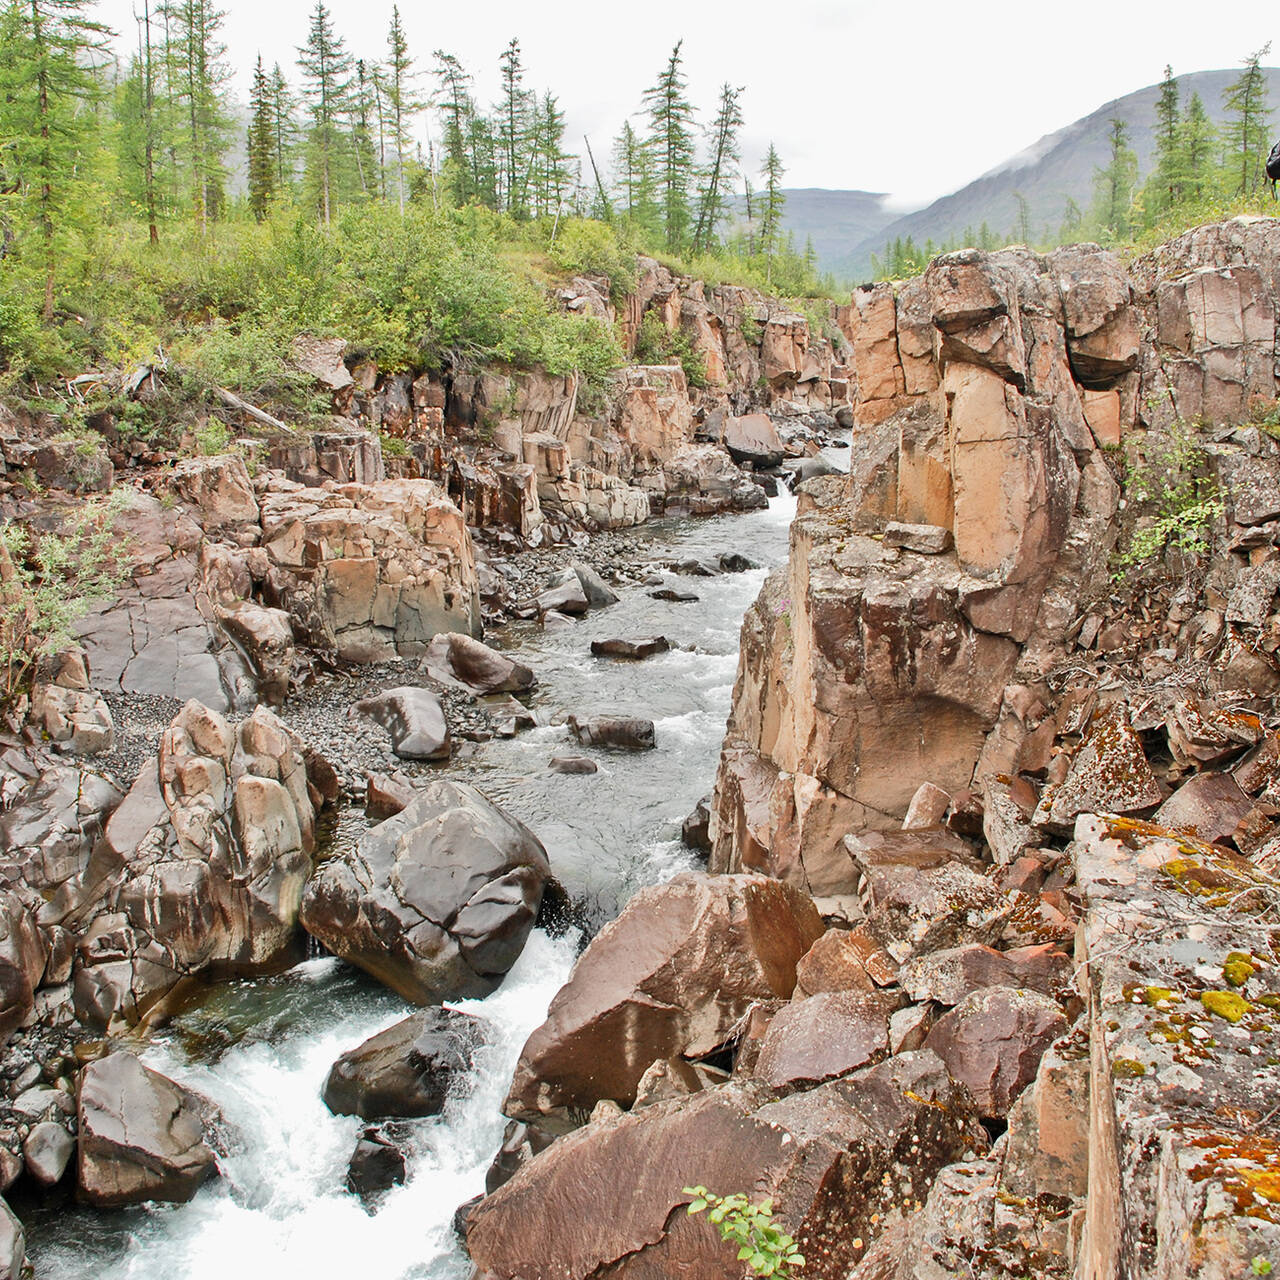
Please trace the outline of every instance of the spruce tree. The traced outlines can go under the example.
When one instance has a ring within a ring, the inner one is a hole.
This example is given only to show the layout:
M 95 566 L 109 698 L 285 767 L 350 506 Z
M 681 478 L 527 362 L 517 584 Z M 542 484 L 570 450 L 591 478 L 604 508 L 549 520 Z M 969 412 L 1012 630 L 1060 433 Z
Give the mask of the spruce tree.
M 357 59 L 349 102 L 352 149 L 360 191 L 365 196 L 375 195 L 377 183 L 375 179 L 376 159 L 373 137 L 373 124 L 376 111 L 373 80 L 364 59 Z
M 276 171 L 276 189 L 282 193 L 288 189 L 294 176 L 294 166 L 293 157 L 298 131 L 295 115 L 297 104 L 278 61 L 273 67 L 269 85 L 273 152 Z
M 524 69 L 521 61 L 519 41 L 513 37 L 501 56 L 502 99 L 498 106 L 498 131 L 502 160 L 501 194 L 504 208 L 518 218 L 527 215 L 526 194 L 528 163 L 527 149 L 530 141 L 529 112 L 530 93 L 523 86 Z
M 103 52 L 111 31 L 91 17 L 94 0 L 26 0 L 11 6 L 4 25 L 3 82 L 0 86 L 0 136 L 7 142 L 6 175 L 8 189 L 18 194 L 39 246 L 33 260 L 38 261 L 44 279 L 42 315 L 46 322 L 53 320 L 60 252 L 80 210 L 77 166 L 92 143 L 93 121 L 83 109 L 98 89 L 91 65 L 94 55 Z
M 265 219 L 276 191 L 277 168 L 275 144 L 275 125 L 270 82 L 259 53 L 257 60 L 250 95 L 250 121 L 247 140 L 248 202 L 255 219 L 260 222 Z
M 781 229 L 785 200 L 781 185 L 785 170 L 772 141 L 760 172 L 764 185 L 760 218 L 760 231 L 761 251 L 766 258 L 767 278 L 771 280 L 774 263 L 781 241 Z
M 1213 183 L 1213 159 L 1217 145 L 1218 132 L 1208 115 L 1199 94 L 1193 92 L 1178 127 L 1176 154 L 1176 186 L 1183 199 L 1201 200 L 1210 194 Z
M 1271 112 L 1267 104 L 1266 80 L 1261 68 L 1261 61 L 1270 51 L 1270 41 L 1244 60 L 1242 74 L 1223 91 L 1224 116 L 1223 137 L 1226 148 L 1226 179 L 1237 195 L 1251 194 L 1257 190 L 1263 180 L 1263 162 L 1268 150 L 1268 129 Z
M 688 242 L 691 221 L 690 190 L 693 181 L 695 153 L 693 108 L 686 95 L 686 81 L 681 70 L 682 40 L 675 45 L 665 67 L 654 84 L 644 92 L 644 102 L 649 114 L 650 132 L 647 142 L 654 156 L 664 239 L 668 251 L 681 252 Z
M 404 213 L 406 198 L 406 154 L 409 149 L 411 125 L 414 118 L 423 108 L 423 103 L 414 91 L 415 71 L 397 5 L 393 7 L 392 21 L 388 34 L 388 56 L 381 82 L 385 96 L 389 130 L 396 155 L 396 187 L 400 213 Z
M 1148 185 L 1149 189 L 1146 207 L 1150 213 L 1155 214 L 1174 205 L 1178 198 L 1178 148 L 1180 113 L 1178 84 L 1170 65 L 1166 65 L 1156 106 L 1156 165 Z
M 702 175 L 702 188 L 693 240 L 694 252 L 707 252 L 713 243 L 718 225 L 725 212 L 727 201 L 725 195 L 731 169 L 740 159 L 738 140 L 743 121 L 739 100 L 744 88 L 735 88 L 726 82 L 722 85 L 716 117 L 710 129 L 710 156 Z
M 1109 162 L 1105 168 L 1096 169 L 1094 178 L 1095 188 L 1094 219 L 1101 234 L 1110 239 L 1121 237 L 1129 230 L 1134 183 L 1137 175 L 1137 157 L 1128 144 L 1128 126 L 1121 118 L 1113 117 L 1109 122 L 1108 144 L 1109 150 Z
M 438 84 L 431 100 L 441 116 L 443 131 L 443 178 L 446 195 L 456 207 L 464 206 L 475 193 L 474 173 L 469 145 L 473 131 L 474 105 L 470 91 L 471 79 L 455 56 L 437 48 L 432 56 L 437 60 L 433 74 Z
M 306 83 L 304 97 L 312 122 L 309 138 L 309 161 L 318 190 L 318 203 L 321 220 L 328 226 L 336 203 L 337 172 L 343 139 L 339 123 L 349 110 L 353 61 L 341 37 L 336 34 L 329 11 L 322 0 L 317 0 L 310 22 L 307 41 L 299 50 L 298 63 Z
M 167 0 L 164 9 L 167 21 L 166 56 L 176 104 L 183 116 L 191 200 L 197 228 L 204 233 L 209 221 L 219 217 L 224 199 L 224 169 L 222 160 L 226 145 L 227 116 L 221 94 L 228 74 L 220 61 L 226 50 L 217 37 L 226 15 L 209 0 Z
M 614 185 L 617 202 L 624 210 L 627 221 L 643 238 L 658 234 L 659 223 L 651 154 L 628 119 L 614 142 L 612 159 L 615 178 Z

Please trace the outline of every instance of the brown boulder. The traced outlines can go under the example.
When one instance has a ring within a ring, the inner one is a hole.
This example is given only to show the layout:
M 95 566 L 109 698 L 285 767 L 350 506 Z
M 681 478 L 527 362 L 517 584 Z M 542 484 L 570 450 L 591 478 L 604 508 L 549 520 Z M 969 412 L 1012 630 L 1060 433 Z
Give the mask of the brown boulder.
M 1036 992 L 994 986 L 968 995 L 959 1005 L 934 1024 L 924 1044 L 942 1058 L 953 1077 L 970 1091 L 982 1117 L 1006 1117 L 1013 1101 L 1035 1077 L 1043 1053 L 1065 1031 L 1068 1024 L 1057 1002 Z
M 470 785 L 437 780 L 426 786 L 404 810 L 373 828 L 353 848 L 324 862 L 306 887 L 299 916 L 305 928 L 334 953 L 372 974 L 415 1004 L 429 1004 L 492 992 L 518 957 L 533 926 L 550 871 L 545 851 L 532 832 Z
M 754 1198 L 773 1197 L 777 1224 L 796 1238 L 807 1260 L 804 1274 L 812 1280 L 842 1280 L 866 1243 L 875 1238 L 897 1199 L 923 1200 L 938 1168 L 985 1143 L 969 1104 L 933 1053 L 909 1054 L 778 1102 L 760 1084 L 734 1084 L 600 1119 L 558 1140 L 470 1213 L 466 1244 L 479 1273 L 500 1280 L 659 1280 L 678 1275 L 694 1280 L 740 1280 L 743 1265 L 707 1222 L 687 1216 L 685 1185 L 748 1189 Z
M 724 445 L 735 462 L 753 464 L 758 470 L 777 466 L 782 462 L 785 452 L 783 443 L 769 417 L 763 413 L 754 413 L 740 417 L 731 417 L 725 422 L 723 438 Z
M 1074 972 L 1071 957 L 1049 944 L 998 951 L 986 946 L 972 944 L 916 957 L 904 966 L 898 977 L 902 988 L 913 1001 L 931 1000 L 947 1006 L 957 1006 L 974 992 L 990 987 L 1004 987 L 1036 991 L 1060 999 L 1069 987 Z
M 425 688 L 402 686 L 355 703 L 355 711 L 369 717 L 388 731 L 393 752 L 402 759 L 429 761 L 447 759 L 452 749 L 450 730 L 442 704 L 435 695 Z
M 886 1057 L 889 1052 L 889 1015 L 900 1005 L 898 997 L 884 992 L 868 993 L 849 990 L 823 993 L 790 1002 L 772 1019 L 763 1041 L 754 1074 L 774 1088 L 816 1083 L 852 1072 Z
M 214 1153 L 204 1139 L 210 1104 L 189 1090 L 142 1065 L 131 1053 L 119 1051 L 88 1065 L 81 1074 L 77 1108 L 78 1124 L 78 1184 L 81 1197 L 96 1208 L 117 1208 L 152 1200 L 183 1203 L 191 1199 L 203 1182 L 217 1172 Z
M 810 899 L 790 886 L 763 877 L 686 874 L 636 894 L 619 917 L 599 933 L 579 959 L 570 978 L 551 1003 L 546 1021 L 532 1034 L 521 1053 L 505 1109 L 514 1118 L 543 1121 L 554 1116 L 562 1124 L 570 1111 L 588 1112 L 602 1098 L 630 1105 L 643 1072 L 657 1059 L 681 1055 L 694 1059 L 722 1046 L 753 1001 L 789 997 L 794 989 L 796 964 L 823 930 L 820 918 Z

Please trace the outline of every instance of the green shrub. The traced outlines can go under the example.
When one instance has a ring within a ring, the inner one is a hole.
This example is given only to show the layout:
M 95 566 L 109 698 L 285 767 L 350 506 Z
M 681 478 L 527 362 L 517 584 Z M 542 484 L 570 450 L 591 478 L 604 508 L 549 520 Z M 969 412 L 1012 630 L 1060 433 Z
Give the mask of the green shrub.
M 635 345 L 634 358 L 637 363 L 649 365 L 680 365 L 691 387 L 702 388 L 707 386 L 707 375 L 705 359 L 701 353 L 694 352 L 689 335 L 680 329 L 668 329 L 656 312 L 650 311 L 644 315 Z
M 1142 443 L 1140 455 L 1126 466 L 1125 489 L 1127 499 L 1146 508 L 1148 515 L 1132 530 L 1127 544 L 1115 557 L 1116 578 L 1124 577 L 1124 571 L 1149 564 L 1170 547 L 1186 555 L 1202 555 L 1209 550 L 1213 526 L 1225 512 L 1215 479 L 1207 473 L 1208 455 L 1187 425 L 1178 423 L 1165 435 L 1151 435 Z
M 690 1216 L 709 1210 L 708 1218 L 718 1229 L 723 1241 L 739 1245 L 737 1257 L 757 1276 L 788 1277 L 805 1266 L 805 1260 L 791 1236 L 772 1224 L 772 1201 L 768 1199 L 753 1204 L 741 1193 L 723 1197 L 717 1196 L 701 1186 L 683 1188 L 683 1192 L 694 1197 L 687 1210 Z
M 33 536 L 14 522 L 0 527 L 0 668 L 3 678 L 0 690 L 6 700 L 12 697 L 37 659 L 57 652 L 72 640 L 75 625 L 93 604 L 112 597 L 127 573 L 127 549 L 114 527 L 126 495 L 119 489 L 107 499 L 89 501 L 72 510 L 60 530 Z

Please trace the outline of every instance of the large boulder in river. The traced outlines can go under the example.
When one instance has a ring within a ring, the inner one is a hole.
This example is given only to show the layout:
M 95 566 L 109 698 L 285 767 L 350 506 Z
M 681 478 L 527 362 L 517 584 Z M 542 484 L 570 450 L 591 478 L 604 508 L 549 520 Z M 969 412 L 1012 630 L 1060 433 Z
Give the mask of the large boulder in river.
M 572 1112 L 588 1112 L 603 1098 L 630 1105 L 641 1077 L 654 1060 L 680 1056 L 695 1058 L 721 1047 L 753 1001 L 787 999 L 795 987 L 797 963 L 824 929 L 813 901 L 793 887 L 765 877 L 686 874 L 636 894 L 618 918 L 602 930 L 579 959 L 570 978 L 551 1003 L 546 1021 L 532 1034 L 521 1053 L 505 1109 L 512 1118 L 563 1123 Z
M 532 832 L 470 785 L 443 780 L 430 783 L 404 810 L 370 830 L 354 848 L 323 863 L 307 887 L 301 910 L 302 925 L 332 952 L 362 968 L 412 1002 L 424 1005 L 491 992 L 521 953 L 537 914 L 550 869 L 544 848 Z
M 25 1247 L 25 1231 L 20 1221 L 12 1211 L 4 1200 L 0 1200 L 0 1280 L 16 1280 L 24 1274 L 24 1266 L 26 1262 Z
M 466 1245 L 479 1274 L 500 1280 L 649 1280 L 677 1276 L 690 1280 L 742 1280 L 743 1265 L 705 1218 L 686 1215 L 686 1185 L 745 1190 L 755 1199 L 774 1198 L 777 1225 L 794 1236 L 806 1258 L 806 1280 L 841 1280 L 901 1204 L 924 1200 L 939 1168 L 986 1144 L 966 1096 L 932 1052 L 907 1053 L 850 1077 L 779 1100 L 761 1084 L 735 1084 L 601 1118 L 555 1142 L 469 1213 Z
M 656 745 L 655 722 L 646 719 L 614 717 L 596 717 L 580 720 L 575 716 L 570 716 L 568 722 L 572 734 L 580 742 L 586 745 L 632 751 L 652 750 Z
M 324 1103 L 336 1114 L 354 1114 L 366 1119 L 386 1117 L 406 1118 L 440 1114 L 453 1080 L 464 1076 L 471 1069 L 473 1052 L 481 1038 L 481 1021 L 463 1012 L 433 1007 L 409 1016 L 340 1056 L 331 1069 L 323 1090 Z
M 435 637 L 429 646 L 422 665 L 432 677 L 443 682 L 455 681 L 478 693 L 523 692 L 533 688 L 537 682 L 535 675 L 529 668 L 467 635 L 449 631 Z
M 201 1184 L 216 1172 L 215 1154 L 204 1138 L 211 1115 L 210 1104 L 191 1091 L 142 1065 L 133 1054 L 119 1051 L 86 1066 L 81 1076 L 78 1103 L 79 1194 L 96 1208 L 116 1208 L 152 1200 L 183 1203 L 191 1199 Z

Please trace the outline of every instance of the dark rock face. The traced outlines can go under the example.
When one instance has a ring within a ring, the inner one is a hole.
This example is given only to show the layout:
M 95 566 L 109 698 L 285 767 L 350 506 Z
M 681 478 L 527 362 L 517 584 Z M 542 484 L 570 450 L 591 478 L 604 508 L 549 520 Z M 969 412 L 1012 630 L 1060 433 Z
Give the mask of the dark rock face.
M 395 1185 L 403 1184 L 406 1176 L 406 1162 L 404 1154 L 392 1138 L 379 1127 L 372 1126 L 363 1130 L 349 1163 L 346 1184 L 348 1189 L 365 1201 L 373 1200 Z
M 638 660 L 669 651 L 671 644 L 665 636 L 653 636 L 633 640 L 625 639 L 609 639 L 591 642 L 591 653 L 595 656 L 604 656 Z
M 482 1023 L 469 1015 L 451 1010 L 432 1008 L 408 1017 L 337 1058 L 324 1085 L 324 1102 L 336 1114 L 354 1114 L 366 1119 L 436 1115 L 441 1112 L 451 1086 L 471 1069 L 473 1051 L 481 1039 Z
M 822 922 L 810 899 L 791 887 L 762 877 L 685 875 L 637 893 L 617 919 L 594 938 L 549 1008 L 547 1021 L 532 1034 L 521 1054 L 505 1109 L 513 1118 L 562 1124 L 570 1108 L 587 1112 L 603 1098 L 630 1105 L 643 1073 L 656 1059 L 707 1054 L 722 1045 L 753 1001 L 788 997 L 794 988 L 796 963 L 822 931 Z
M 365 835 L 355 849 L 322 865 L 307 887 L 300 912 L 304 927 L 334 953 L 372 974 L 414 1003 L 427 1004 L 491 992 L 522 951 L 537 914 L 550 869 L 543 846 L 529 830 L 470 785 L 438 780 L 425 787 L 409 806 Z
M 655 724 L 649 720 L 634 718 L 599 717 L 583 720 L 571 716 L 569 720 L 570 730 L 578 741 L 586 745 L 630 751 L 652 750 L 656 745 Z
M 599 767 L 597 763 L 589 758 L 580 756 L 558 756 L 552 758 L 548 764 L 549 769 L 553 772 L 565 775 L 589 775 L 597 773 Z
M 538 683 L 531 669 L 465 634 L 450 632 L 436 636 L 429 646 L 422 665 L 435 678 L 443 682 L 456 681 L 479 693 L 522 692 L 532 689 Z
M 779 466 L 784 456 L 784 446 L 771 420 L 763 412 L 728 419 L 725 424 L 723 441 L 731 457 L 740 464 L 749 463 L 760 469 Z
M 776 1199 L 779 1225 L 796 1237 L 807 1260 L 805 1274 L 820 1280 L 843 1280 L 897 1197 L 922 1200 L 937 1169 L 984 1143 L 969 1104 L 934 1054 L 905 1054 L 848 1078 L 779 1101 L 759 1084 L 734 1084 L 602 1119 L 558 1140 L 470 1212 L 467 1245 L 479 1273 L 502 1280 L 656 1279 L 680 1275 L 705 1280 L 739 1280 L 743 1270 L 712 1227 L 684 1213 L 683 1185 L 743 1186 Z M 905 1163 L 902 1154 L 918 1148 L 920 1154 Z
M 708 855 L 711 851 L 711 841 L 709 828 L 710 818 L 710 795 L 701 799 L 690 814 L 683 819 L 681 833 L 683 842 L 687 847 Z
M 822 1081 L 850 1073 L 884 1058 L 889 1054 L 889 1016 L 899 1005 L 898 997 L 882 992 L 870 993 L 848 990 L 818 994 L 785 1005 L 771 1021 L 761 1047 L 754 1073 L 774 1088 Z
M 117 1208 L 150 1200 L 184 1203 L 192 1198 L 201 1184 L 216 1173 L 215 1155 L 205 1140 L 208 1104 L 197 1095 L 144 1066 L 129 1052 L 116 1052 L 87 1066 L 81 1076 L 78 1104 L 79 1192 L 83 1199 L 97 1208 Z
M 432 761 L 448 758 L 451 752 L 451 738 L 443 707 L 438 698 L 426 689 L 407 686 L 390 690 L 357 703 L 356 710 L 372 719 L 388 731 L 393 751 L 403 759 Z

